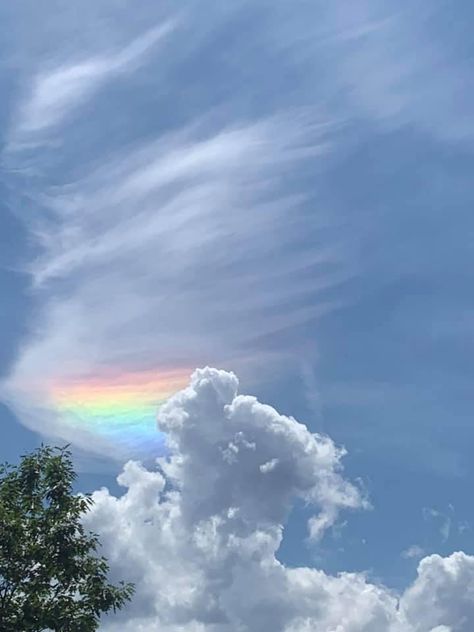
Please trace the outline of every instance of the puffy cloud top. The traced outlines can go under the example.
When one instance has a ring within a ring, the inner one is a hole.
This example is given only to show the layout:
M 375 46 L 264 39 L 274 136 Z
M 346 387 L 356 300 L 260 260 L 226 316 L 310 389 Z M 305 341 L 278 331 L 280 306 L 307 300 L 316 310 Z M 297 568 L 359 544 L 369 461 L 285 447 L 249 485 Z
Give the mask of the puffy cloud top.
M 320 513 L 316 518 L 319 528 L 313 530 L 315 535 L 320 535 L 324 527 L 332 523 L 339 507 L 358 507 L 364 504 L 359 491 L 340 476 L 340 459 L 344 452 L 336 447 L 329 438 L 311 434 L 305 426 L 248 396 L 237 395 L 238 381 L 234 374 L 209 368 L 194 372 L 189 387 L 172 398 L 160 412 L 158 421 L 160 428 L 166 432 L 178 456 L 173 459 L 171 468 L 163 463 L 164 471 L 174 479 L 181 492 L 181 508 L 190 524 L 213 517 L 232 514 L 232 523 L 249 532 L 263 526 L 283 524 L 294 499 L 299 498 L 316 507 Z
M 276 559 L 286 519 L 294 501 L 299 498 L 310 504 L 315 512 L 310 528 L 316 537 L 333 523 L 341 509 L 363 507 L 366 503 L 357 488 L 342 477 L 340 460 L 344 453 L 327 437 L 311 434 L 305 426 L 250 397 L 237 394 L 238 380 L 234 374 L 209 368 L 195 371 L 189 387 L 173 397 L 159 412 L 159 425 L 169 436 L 171 457 L 158 460 L 158 471 L 149 471 L 137 462 L 128 462 L 117 481 L 128 490 L 118 499 L 104 489 L 93 493 L 95 504 L 86 525 L 100 533 L 114 576 L 134 581 L 138 589 L 134 601 L 117 619 L 108 620 L 102 629 L 141 632 L 311 632 L 467 632 L 474 625 L 474 558 L 458 552 L 447 559 L 434 555 L 420 561 L 416 582 L 400 597 L 379 585 L 371 584 L 362 574 L 344 573 L 334 577 L 314 568 L 287 568 Z

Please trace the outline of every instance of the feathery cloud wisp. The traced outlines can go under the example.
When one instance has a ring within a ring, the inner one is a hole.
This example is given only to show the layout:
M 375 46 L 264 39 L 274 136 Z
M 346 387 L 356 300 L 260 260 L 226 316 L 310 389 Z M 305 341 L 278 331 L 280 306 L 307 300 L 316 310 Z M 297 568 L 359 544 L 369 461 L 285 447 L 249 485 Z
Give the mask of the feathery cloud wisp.
M 36 141 L 38 133 L 50 132 L 52 128 L 59 125 L 76 109 L 89 99 L 105 82 L 122 73 L 132 71 L 143 59 L 175 26 L 171 21 L 144 33 L 121 50 L 91 57 L 81 61 L 59 62 L 48 70 L 40 71 L 33 81 L 30 93 L 20 107 L 18 119 L 12 128 L 10 149 Z
M 306 235 L 328 221 L 323 212 L 308 217 L 303 198 L 290 178 L 306 160 L 316 165 L 330 149 L 331 125 L 315 124 L 303 117 L 273 116 L 255 123 L 231 126 L 212 132 L 198 127 L 184 129 L 123 153 L 76 183 L 57 188 L 45 199 L 45 211 L 24 218 L 40 252 L 30 268 L 44 311 L 31 340 L 23 350 L 6 385 L 6 395 L 14 410 L 24 406 L 33 382 L 40 401 L 43 383 L 44 405 L 51 382 L 85 376 L 101 375 L 102 371 L 151 370 L 159 357 L 161 366 L 196 366 L 200 361 L 241 364 L 240 359 L 263 359 L 268 352 L 283 357 L 290 345 L 294 345 L 298 326 L 315 319 L 331 306 L 319 296 L 348 277 L 341 254 L 327 246 L 316 249 Z M 21 419 L 30 420 L 31 414 L 21 408 Z M 278 355 L 270 340 L 279 338 Z M 35 414 L 47 418 L 34 404 Z

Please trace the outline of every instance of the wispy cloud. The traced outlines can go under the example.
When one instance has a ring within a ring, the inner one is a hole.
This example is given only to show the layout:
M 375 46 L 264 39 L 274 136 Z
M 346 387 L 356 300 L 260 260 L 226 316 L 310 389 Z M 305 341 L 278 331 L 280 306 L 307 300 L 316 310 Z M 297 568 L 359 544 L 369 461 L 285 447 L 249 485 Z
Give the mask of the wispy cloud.
M 419 121 L 419 109 L 411 97 L 413 81 L 434 63 L 429 46 L 424 55 L 412 54 L 418 32 L 424 33 L 424 17 L 410 24 L 410 11 L 393 11 L 384 3 L 379 11 L 372 2 L 345 3 L 346 12 L 319 2 L 298 13 L 282 5 L 270 12 L 265 1 L 248 39 L 232 38 L 225 19 L 219 20 L 220 31 L 214 34 L 208 20 L 193 22 L 193 3 L 186 28 L 175 29 L 173 17 L 122 47 L 107 46 L 104 53 L 61 55 L 51 63 L 40 59 L 25 98 L 14 113 L 9 148 L 33 144 L 32 159 L 39 172 L 51 157 L 41 145 L 61 129 L 61 155 L 47 176 L 36 180 L 31 194 L 35 212 L 20 211 L 38 255 L 28 266 L 40 305 L 39 317 L 9 379 L 13 391 L 41 373 L 45 380 L 57 372 L 72 374 L 118 363 L 140 367 L 156 362 L 233 363 L 269 355 L 292 359 L 299 366 L 314 349 L 300 335 L 303 328 L 342 301 L 333 289 L 358 271 L 345 250 L 335 243 L 330 227 L 339 224 L 327 199 L 318 197 L 321 173 L 342 133 L 334 124 L 360 115 L 371 121 Z M 99 89 L 146 61 L 153 61 L 153 78 L 138 108 L 135 95 L 125 103 L 99 104 L 100 118 L 70 122 L 72 113 L 87 100 L 97 106 Z M 310 363 L 303 369 L 315 415 L 321 414 Z M 287 85 L 272 77 L 262 82 L 269 61 L 293 79 Z M 169 35 L 172 55 L 151 57 L 152 50 Z M 368 62 L 382 57 L 384 73 L 381 78 Z M 215 54 L 213 36 L 219 47 L 228 42 L 225 56 Z M 314 34 L 315 11 L 322 13 Z
M 304 10 L 295 12 L 291 6 L 283 4 L 274 9 L 272 27 L 273 44 L 292 53 L 302 63 L 318 94 L 324 94 L 327 103 L 333 113 L 352 117 L 383 130 L 392 130 L 409 125 L 424 134 L 429 134 L 440 140 L 472 142 L 474 131 L 471 114 L 473 103 L 472 76 L 469 57 L 460 54 L 460 43 L 465 40 L 465 20 L 462 12 L 453 13 L 450 7 L 439 0 L 427 4 L 405 0 L 395 3 L 388 1 L 360 0 L 356 2 L 321 2 L 307 3 Z
M 34 78 L 29 91 L 19 109 L 11 134 L 11 148 L 17 148 L 23 144 L 28 144 L 37 140 L 37 134 L 49 131 L 62 123 L 107 81 L 124 73 L 132 71 L 158 43 L 173 30 L 175 24 L 171 21 L 148 31 L 120 50 L 110 51 L 103 54 L 72 61 L 55 60 L 53 64 L 49 63 L 47 69 L 40 69 Z
M 451 504 L 448 508 L 450 512 L 443 512 L 433 508 L 423 508 L 422 512 L 423 518 L 427 521 L 431 520 L 438 524 L 439 532 L 442 538 L 442 542 L 446 542 L 450 538 L 452 527 L 454 512 L 454 508 Z
M 194 125 L 122 153 L 74 184 L 58 187 L 42 198 L 46 211 L 26 220 L 41 253 L 29 268 L 44 306 L 33 340 L 25 347 L 10 378 L 9 387 L 14 406 L 15 391 L 36 382 L 40 373 L 45 385 L 56 376 L 90 373 L 109 366 L 147 367 L 160 362 L 190 366 L 213 361 L 236 364 L 244 357 L 249 369 L 253 361 L 277 350 L 282 358 L 295 339 L 292 333 L 331 307 L 320 295 L 347 278 L 342 253 L 331 247 L 314 248 L 304 233 L 328 222 L 322 209 L 308 221 L 303 198 L 289 176 L 304 162 L 321 160 L 330 149 L 331 125 L 311 122 L 296 112 L 291 116 L 278 116 L 214 131 Z
M 424 549 L 420 546 L 415 544 L 410 546 L 407 549 L 402 552 L 402 557 L 406 559 L 418 559 L 422 558 L 425 554 L 425 553 Z
M 110 45 L 103 54 L 73 55 L 50 64 L 41 59 L 26 98 L 17 108 L 5 157 L 12 149 L 27 146 L 31 151 L 14 156 L 21 172 L 28 159 L 34 163 L 36 179 L 14 184 L 30 195 L 33 211 L 17 208 L 38 255 L 26 265 L 39 306 L 38 317 L 10 375 L 3 393 L 27 424 L 31 418 L 28 403 L 42 427 L 57 433 L 61 426 L 48 397 L 48 385 L 56 376 L 73 377 L 119 366 L 132 370 L 172 364 L 189 367 L 209 363 L 244 368 L 243 375 L 261 375 L 257 368 L 271 355 L 274 369 L 298 349 L 306 354 L 297 332 L 338 303 L 330 291 L 355 272 L 348 270 L 345 252 L 328 238 L 333 219 L 314 193 L 325 160 L 331 153 L 338 130 L 333 119 L 310 107 L 273 107 L 262 113 L 237 113 L 234 103 L 210 100 L 161 129 L 153 120 L 140 134 L 116 145 L 102 131 L 108 120 L 89 121 L 70 118 L 82 103 L 99 104 L 99 88 L 110 86 L 110 80 L 126 74 L 147 60 L 155 64 L 147 77 L 169 74 L 184 47 L 187 57 L 209 44 L 209 25 L 199 22 L 192 44 L 183 40 L 186 27 L 177 29 L 172 10 L 162 25 L 134 39 L 122 49 Z M 186 82 L 175 85 L 172 76 L 168 86 L 157 83 L 147 96 L 172 90 L 171 104 L 183 107 Z M 132 98 L 126 128 L 138 128 L 143 110 L 137 111 Z M 61 160 L 48 153 L 47 144 L 61 130 Z M 151 56 L 152 50 L 169 35 L 171 56 Z M 105 118 L 123 117 L 120 102 L 115 110 L 100 110 Z M 91 154 L 76 155 L 76 143 L 90 142 Z M 65 172 L 60 161 L 71 157 L 72 170 Z M 313 185 L 309 195 L 303 183 L 310 175 Z

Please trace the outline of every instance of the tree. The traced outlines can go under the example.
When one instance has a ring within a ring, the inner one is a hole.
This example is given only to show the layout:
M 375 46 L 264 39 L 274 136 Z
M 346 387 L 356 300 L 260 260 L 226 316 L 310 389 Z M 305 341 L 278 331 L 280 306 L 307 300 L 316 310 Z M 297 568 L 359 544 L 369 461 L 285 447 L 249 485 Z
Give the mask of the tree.
M 109 584 L 107 578 L 109 567 L 106 559 L 97 554 L 100 546 L 98 535 L 85 531 L 81 520 L 92 504 L 91 496 L 74 494 L 72 488 L 75 477 L 70 451 L 66 448 L 52 448 L 43 446 L 33 453 L 23 456 L 18 466 L 0 465 L 0 631 L 5 632 L 38 632 L 46 630 L 57 632 L 88 632 L 97 630 L 101 614 L 122 608 L 133 594 L 133 585 L 121 582 L 117 585 Z

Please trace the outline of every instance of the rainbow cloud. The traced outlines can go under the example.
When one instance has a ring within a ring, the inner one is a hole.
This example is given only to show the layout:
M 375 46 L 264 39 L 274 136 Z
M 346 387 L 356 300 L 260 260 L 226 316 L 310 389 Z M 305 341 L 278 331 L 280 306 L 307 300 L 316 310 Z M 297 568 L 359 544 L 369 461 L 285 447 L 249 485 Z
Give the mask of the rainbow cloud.
M 187 385 L 191 371 L 187 369 L 169 369 L 167 370 L 152 370 L 72 378 L 63 378 L 51 383 L 48 389 L 52 405 L 59 413 L 60 422 L 67 425 L 73 430 L 97 438 L 111 446 L 121 446 L 131 453 L 147 451 L 152 448 L 156 455 L 164 450 L 164 436 L 157 428 L 156 417 L 158 408 L 173 394 Z

